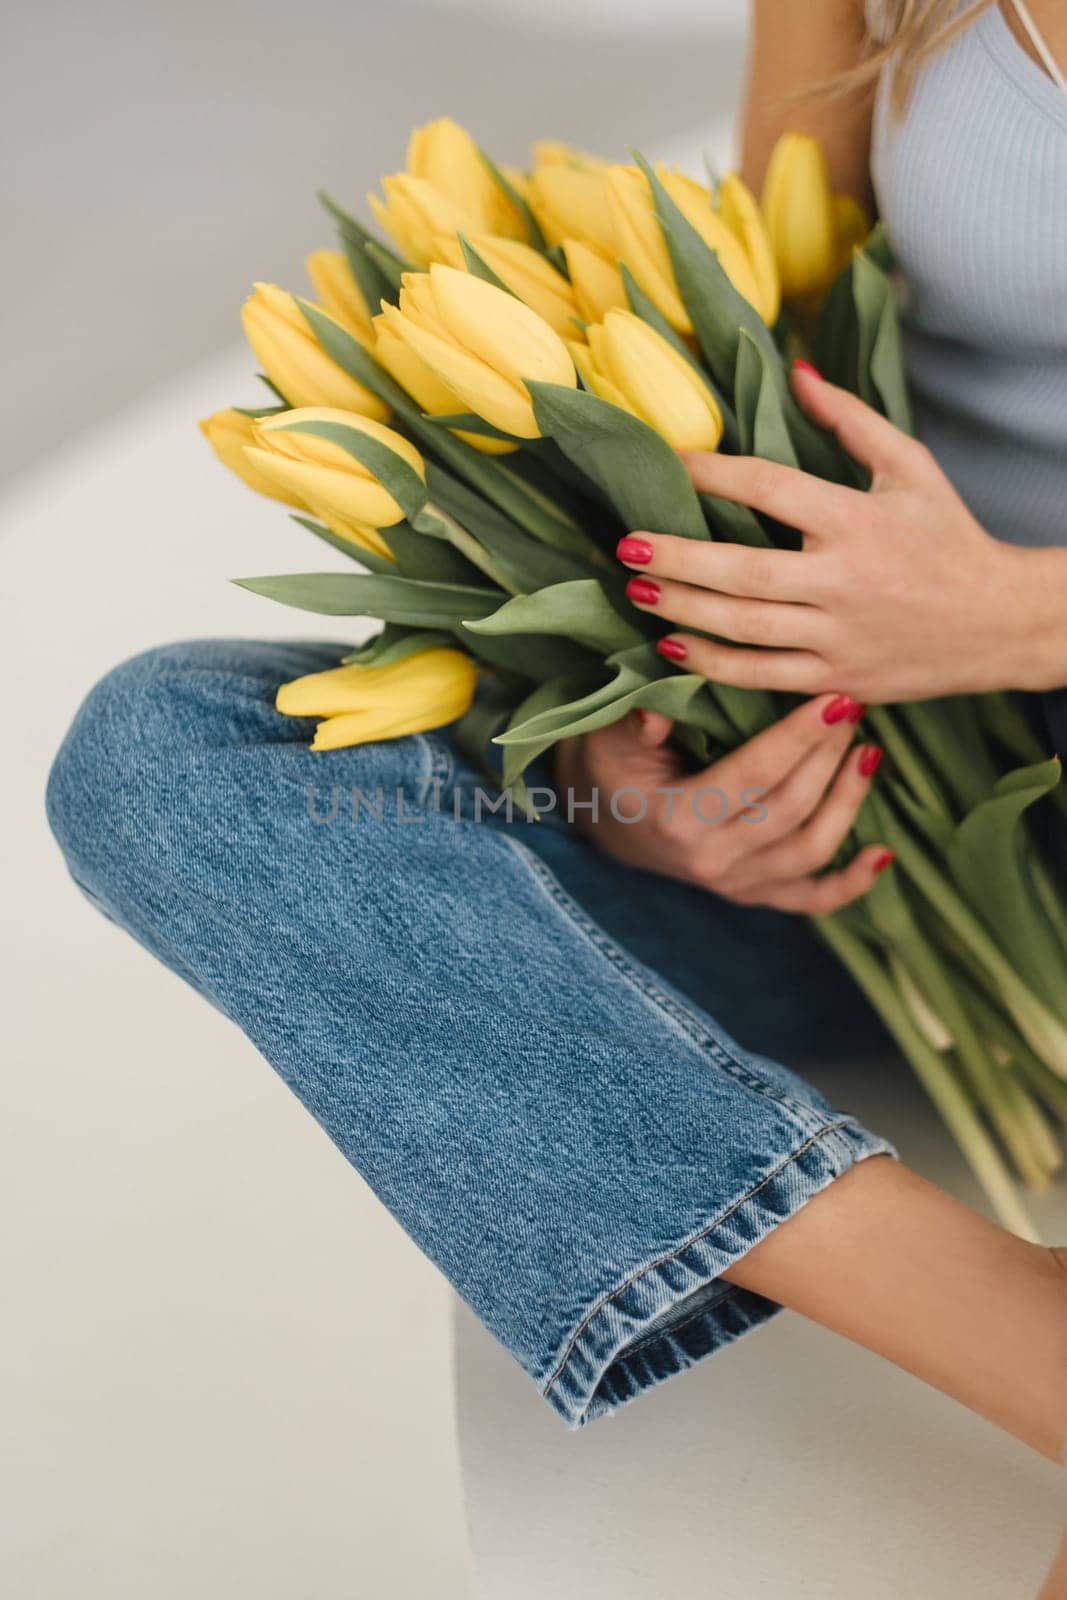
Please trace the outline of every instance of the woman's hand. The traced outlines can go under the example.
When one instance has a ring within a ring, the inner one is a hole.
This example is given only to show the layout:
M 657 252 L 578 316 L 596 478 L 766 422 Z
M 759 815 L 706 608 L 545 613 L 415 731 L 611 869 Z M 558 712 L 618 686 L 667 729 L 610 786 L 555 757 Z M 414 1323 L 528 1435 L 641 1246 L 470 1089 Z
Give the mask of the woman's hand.
M 734 901 L 811 914 L 829 913 L 866 892 L 893 854 L 878 844 L 861 850 L 844 869 L 815 877 L 832 859 L 846 837 L 865 798 L 881 753 L 876 745 L 851 746 L 862 707 L 842 695 L 825 695 L 794 710 L 784 719 L 699 774 L 687 773 L 677 752 L 667 742 L 672 724 L 659 714 L 638 712 L 605 729 L 562 743 L 557 750 L 557 781 L 568 796 L 578 827 L 609 854 L 629 864 L 704 887 Z
M 857 398 L 823 381 L 813 369 L 798 363 L 792 376 L 796 397 L 813 420 L 833 431 L 846 449 L 874 474 L 869 492 L 842 487 L 795 470 L 753 458 L 690 452 L 684 458 L 696 488 L 766 513 L 803 533 L 803 551 L 776 551 L 641 533 L 620 541 L 618 558 L 642 574 L 628 586 L 630 597 L 640 608 L 679 626 L 658 645 L 665 656 L 720 683 L 814 694 L 833 689 L 872 703 L 1008 688 L 1046 688 L 1065 680 L 1067 663 L 1046 660 L 1051 649 L 1066 657 L 1062 620 L 1067 599 L 1067 552 L 1024 550 L 986 535 L 925 447 L 904 434 Z M 725 644 L 694 636 L 688 629 L 717 636 Z

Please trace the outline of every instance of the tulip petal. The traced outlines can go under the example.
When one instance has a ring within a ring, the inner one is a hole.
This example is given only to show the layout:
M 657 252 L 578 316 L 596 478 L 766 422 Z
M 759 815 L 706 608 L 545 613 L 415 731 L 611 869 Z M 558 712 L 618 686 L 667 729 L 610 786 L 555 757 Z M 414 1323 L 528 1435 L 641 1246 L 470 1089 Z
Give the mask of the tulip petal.
M 568 239 L 562 243 L 572 288 L 580 315 L 585 322 L 600 322 L 610 309 L 627 306 L 627 298 L 623 281 L 617 266 L 580 240 Z
M 651 194 L 644 178 L 634 168 L 612 167 L 607 175 L 608 192 L 618 257 L 626 264 L 639 286 L 676 332 L 692 333 L 692 323 L 675 285 L 667 247 L 654 212 Z
M 398 335 L 468 408 L 503 431 L 524 438 L 538 437 L 529 396 L 517 385 L 493 371 L 487 364 L 463 350 L 452 340 L 402 315 L 392 324 Z
M 560 336 L 539 316 L 516 298 L 473 276 L 436 263 L 430 268 L 430 284 L 440 319 L 462 346 L 513 383 L 521 384 L 526 379 L 574 386 L 574 368 Z
M 246 446 L 254 441 L 254 423 L 252 419 L 231 408 L 215 413 L 197 424 L 219 460 L 239 477 L 247 485 L 261 494 L 301 510 L 305 509 L 305 504 L 299 497 L 256 470 L 246 453 Z
M 381 420 L 389 413 L 383 402 L 334 363 L 319 346 L 293 297 L 272 284 L 256 284 L 241 313 L 247 340 L 270 381 L 292 406 L 327 405 Z
M 335 250 L 322 249 L 313 253 L 306 258 L 305 266 L 319 302 L 334 319 L 348 329 L 365 347 L 370 348 L 373 336 L 370 311 L 343 253 Z
M 764 218 L 754 195 L 738 174 L 730 172 L 724 175 L 719 187 L 718 198 L 719 215 L 747 255 L 758 288 L 759 298 L 754 302 L 764 322 L 772 327 L 779 315 L 781 295 L 779 276 L 772 245 Z

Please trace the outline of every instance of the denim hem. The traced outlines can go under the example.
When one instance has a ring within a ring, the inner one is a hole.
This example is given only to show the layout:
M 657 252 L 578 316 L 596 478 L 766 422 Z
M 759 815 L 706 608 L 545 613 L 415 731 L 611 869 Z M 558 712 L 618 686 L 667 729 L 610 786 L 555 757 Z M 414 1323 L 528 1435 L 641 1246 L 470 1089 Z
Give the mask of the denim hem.
M 549 1404 L 575 1429 L 612 1412 L 647 1389 L 686 1369 L 767 1320 L 782 1308 L 777 1303 L 720 1279 L 721 1273 L 853 1164 L 875 1154 L 897 1155 L 893 1147 L 848 1118 L 817 1128 L 765 1178 L 694 1235 L 641 1267 L 587 1312 L 542 1391 Z

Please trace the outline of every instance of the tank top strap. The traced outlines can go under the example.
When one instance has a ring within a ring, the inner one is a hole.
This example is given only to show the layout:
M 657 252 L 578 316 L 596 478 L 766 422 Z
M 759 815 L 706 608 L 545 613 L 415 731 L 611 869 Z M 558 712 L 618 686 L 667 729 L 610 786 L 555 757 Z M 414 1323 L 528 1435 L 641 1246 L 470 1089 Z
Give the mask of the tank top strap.
M 1009 0 L 1032 44 L 1053 82 L 1067 94 L 1067 78 L 1034 20 L 1025 0 Z

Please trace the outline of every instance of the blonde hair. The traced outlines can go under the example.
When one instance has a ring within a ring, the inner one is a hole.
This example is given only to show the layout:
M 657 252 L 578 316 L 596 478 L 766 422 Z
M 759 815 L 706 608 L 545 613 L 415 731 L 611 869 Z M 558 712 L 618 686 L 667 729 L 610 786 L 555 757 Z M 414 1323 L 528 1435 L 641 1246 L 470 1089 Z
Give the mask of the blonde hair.
M 889 62 L 894 63 L 889 102 L 896 115 L 902 112 L 919 70 L 935 55 L 967 28 L 994 0 L 972 0 L 961 7 L 958 0 L 868 0 L 866 8 L 867 31 L 864 56 L 859 65 L 835 81 L 834 87 L 845 92 L 870 85 Z

